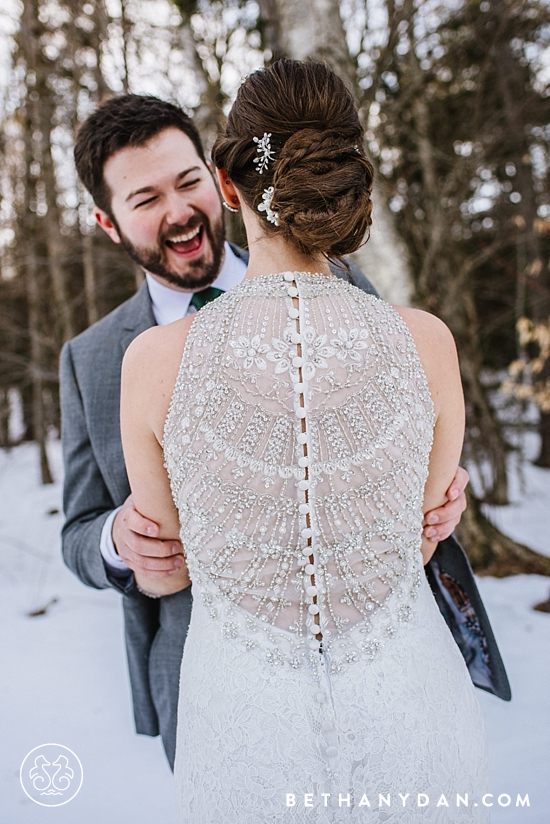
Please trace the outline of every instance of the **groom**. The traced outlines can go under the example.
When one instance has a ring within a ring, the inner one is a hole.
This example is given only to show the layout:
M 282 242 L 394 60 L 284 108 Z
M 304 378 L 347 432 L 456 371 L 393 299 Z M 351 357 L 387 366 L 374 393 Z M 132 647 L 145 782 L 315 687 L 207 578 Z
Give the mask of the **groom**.
M 95 202 L 94 214 L 101 228 L 145 270 L 146 280 L 136 295 L 64 346 L 60 366 L 63 452 L 65 465 L 63 551 L 66 564 L 86 585 L 98 588 L 113 587 L 123 594 L 126 643 L 137 733 L 161 737 L 169 763 L 173 768 L 179 671 L 192 602 L 190 587 L 170 596 L 154 599 L 143 594 L 135 586 L 134 571 L 153 578 L 172 574 L 184 564 L 180 542 L 159 540 L 157 525 L 140 516 L 132 504 L 120 438 L 119 415 L 120 373 L 123 354 L 133 338 L 152 325 L 169 323 L 197 310 L 207 301 L 238 284 L 245 276 L 247 253 L 225 241 L 222 207 L 195 124 L 180 108 L 152 97 L 125 95 L 109 100 L 87 119 L 80 130 L 75 147 L 76 170 Z M 449 537 L 465 507 L 466 473 L 461 469 L 448 493 L 449 503 L 427 515 L 426 535 L 436 541 Z M 351 264 L 350 280 L 366 292 L 376 292 L 360 271 Z M 348 277 L 347 271 L 332 269 L 337 276 Z

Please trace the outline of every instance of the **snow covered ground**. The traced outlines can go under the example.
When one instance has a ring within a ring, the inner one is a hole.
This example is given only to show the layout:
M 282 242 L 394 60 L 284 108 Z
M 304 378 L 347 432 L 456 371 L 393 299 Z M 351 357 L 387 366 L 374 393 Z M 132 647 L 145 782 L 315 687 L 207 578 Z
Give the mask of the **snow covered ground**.
M 59 482 L 46 488 L 39 485 L 37 451 L 31 443 L 8 452 L 0 451 L 0 774 L 0 824 L 37 824 L 54 822 L 86 824 L 151 823 L 174 824 L 176 817 L 171 776 L 159 740 L 134 734 L 129 687 L 126 669 L 120 596 L 111 591 L 97 591 L 84 587 L 61 563 L 58 534 L 62 523 Z M 486 720 L 492 761 L 493 824 L 547 824 L 550 820 L 550 615 L 532 611 L 532 606 L 548 596 L 550 579 L 534 576 L 519 576 L 502 580 L 486 578 L 478 581 L 506 664 L 514 695 L 510 704 L 478 691 Z M 49 741 L 64 745 L 76 752 L 84 767 L 84 781 L 80 793 L 69 804 L 49 810 L 34 803 L 24 794 L 19 781 L 20 763 L 30 750 Z M 514 504 L 491 515 L 505 531 L 536 549 L 550 554 L 550 471 L 525 466 L 523 486 L 514 484 Z M 61 479 L 59 443 L 53 442 L 49 446 L 55 477 Z M 515 808 L 516 794 L 529 794 L 530 807 Z M 496 805 L 498 794 L 509 794 L 513 800 L 508 809 Z M 29 612 L 50 605 L 42 616 L 29 617 Z
M 550 555 L 550 471 L 522 461 L 522 453 L 515 451 L 510 454 L 508 459 L 509 475 L 509 491 L 510 505 L 505 507 L 485 506 L 485 513 L 501 531 L 542 554 Z M 525 453 L 533 458 L 538 454 L 538 439 L 534 433 L 529 433 L 523 440 Z M 548 819 L 550 823 L 550 810 Z

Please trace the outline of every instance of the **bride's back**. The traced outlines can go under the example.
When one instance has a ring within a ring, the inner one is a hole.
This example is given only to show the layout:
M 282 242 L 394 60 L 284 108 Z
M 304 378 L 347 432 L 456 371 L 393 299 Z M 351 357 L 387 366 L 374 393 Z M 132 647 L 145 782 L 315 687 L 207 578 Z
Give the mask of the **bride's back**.
M 392 634 L 400 621 L 407 621 L 421 570 L 422 497 L 433 431 L 433 410 L 425 376 L 408 329 L 394 309 L 337 278 L 303 273 L 287 273 L 249 279 L 201 311 L 191 327 L 165 430 L 164 451 L 182 527 L 181 535 L 191 573 L 267 627 L 288 631 L 307 646 L 316 624 L 325 647 L 354 627 Z

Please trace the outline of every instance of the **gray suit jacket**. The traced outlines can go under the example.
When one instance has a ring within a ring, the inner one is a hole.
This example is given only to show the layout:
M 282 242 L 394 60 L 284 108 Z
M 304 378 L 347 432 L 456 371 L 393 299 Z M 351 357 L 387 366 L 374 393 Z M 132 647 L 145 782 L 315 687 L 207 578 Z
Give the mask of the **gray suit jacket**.
M 123 594 L 126 643 L 136 728 L 137 732 L 153 736 L 161 734 L 168 759 L 173 765 L 180 663 L 191 610 L 191 588 L 160 599 L 151 599 L 139 593 L 135 586 L 133 573 L 120 573 L 105 563 L 100 552 L 100 536 L 105 521 L 111 511 L 123 503 L 130 493 L 121 443 L 119 415 L 120 377 L 123 355 L 133 339 L 155 323 L 147 284 L 143 285 L 135 295 L 100 321 L 66 344 L 61 352 L 60 369 L 63 451 L 65 468 L 64 501 L 65 522 L 62 534 L 62 549 L 65 562 L 84 584 L 97 588 L 113 587 Z M 376 291 L 358 268 L 350 263 L 350 271 L 333 268 L 334 273 L 373 295 Z M 232 248 L 245 262 L 249 255 L 236 247 Z

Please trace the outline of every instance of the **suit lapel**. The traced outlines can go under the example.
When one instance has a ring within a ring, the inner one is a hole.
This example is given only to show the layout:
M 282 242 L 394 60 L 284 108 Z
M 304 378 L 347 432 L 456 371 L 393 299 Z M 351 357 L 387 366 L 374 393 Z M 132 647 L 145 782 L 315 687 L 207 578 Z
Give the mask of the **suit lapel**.
M 122 321 L 122 327 L 120 341 L 123 355 L 132 340 L 148 328 L 157 325 L 153 313 L 151 300 L 146 282 L 144 282 L 132 300 L 128 302 Z
M 121 320 L 118 357 L 113 357 L 111 374 L 104 376 L 104 391 L 112 400 L 107 406 L 102 399 L 103 425 L 103 432 L 109 433 L 107 454 L 103 470 L 114 500 L 120 502 L 124 501 L 130 492 L 120 434 L 120 393 L 122 360 L 128 346 L 139 334 L 156 324 L 152 309 L 151 301 L 146 281 L 133 298 L 125 305 Z

